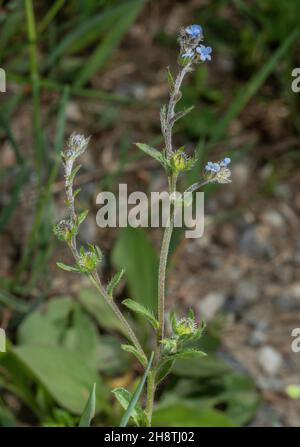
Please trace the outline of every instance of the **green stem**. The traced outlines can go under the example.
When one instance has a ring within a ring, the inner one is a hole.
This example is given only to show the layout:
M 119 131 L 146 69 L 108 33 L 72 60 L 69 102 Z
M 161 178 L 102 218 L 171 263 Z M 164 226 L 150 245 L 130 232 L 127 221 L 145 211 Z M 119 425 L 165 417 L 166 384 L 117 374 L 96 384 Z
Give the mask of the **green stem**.
M 127 334 L 129 338 L 132 342 L 135 347 L 140 353 L 144 358 L 147 363 L 147 358 L 134 332 L 130 325 L 121 312 L 116 304 L 113 300 L 113 298 L 108 295 L 104 287 L 101 282 L 99 277 L 96 272 L 93 274 L 88 274 L 89 278 L 93 284 L 97 289 L 106 302 L 113 311 L 121 323 Z
M 157 345 L 155 359 L 155 363 L 148 376 L 147 383 L 147 393 L 145 413 L 147 417 L 148 426 L 151 426 L 156 386 L 155 382 L 157 370 L 161 353 L 161 341 L 164 337 L 165 302 L 166 290 L 166 282 L 167 266 L 170 243 L 174 226 L 174 205 L 170 202 L 170 216 L 164 232 L 161 250 L 158 277 L 158 311 L 159 327 L 157 333 Z M 169 188 L 169 194 L 176 193 L 177 174 L 173 174 L 168 178 Z
M 150 371 L 147 378 L 147 392 L 146 405 L 145 412 L 149 428 L 150 427 L 151 427 L 152 416 L 153 412 L 154 401 L 155 389 L 155 383 L 156 369 L 155 367 L 150 370 Z
M 167 265 L 170 243 L 174 226 L 174 206 L 170 203 L 170 216 L 165 229 L 162 242 L 160 257 L 158 277 L 158 318 L 159 322 L 158 337 L 158 342 L 159 344 L 164 337 L 164 322 L 165 306 L 166 284 L 166 279 Z M 169 179 L 169 194 L 175 193 L 176 191 L 177 175 L 172 175 Z
M 29 45 L 31 78 L 32 82 L 33 102 L 33 122 L 34 144 L 36 163 L 36 171 L 40 184 L 42 184 L 42 173 L 44 149 L 43 144 L 43 137 L 41 121 L 40 98 L 40 83 L 38 65 L 37 42 L 37 37 L 33 4 L 32 0 L 25 0 L 25 4 L 27 24 L 27 30 Z

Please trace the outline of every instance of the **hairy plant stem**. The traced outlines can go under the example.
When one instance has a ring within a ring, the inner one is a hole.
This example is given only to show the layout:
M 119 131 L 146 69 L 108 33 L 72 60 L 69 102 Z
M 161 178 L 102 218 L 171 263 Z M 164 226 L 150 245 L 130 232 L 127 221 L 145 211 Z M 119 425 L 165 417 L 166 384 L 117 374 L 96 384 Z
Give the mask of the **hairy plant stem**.
M 158 317 L 159 325 L 157 333 L 156 347 L 154 364 L 148 375 L 147 382 L 147 392 L 145 414 L 146 414 L 148 426 L 151 426 L 156 386 L 156 375 L 160 360 L 162 344 L 161 342 L 164 337 L 165 303 L 166 289 L 166 281 L 167 265 L 170 243 L 174 226 L 174 204 L 170 203 L 170 216 L 164 231 L 160 255 L 158 278 Z M 181 68 L 176 78 L 173 89 L 170 95 L 169 102 L 166 110 L 166 114 L 162 121 L 161 125 L 162 133 L 164 137 L 167 156 L 170 159 L 173 153 L 172 133 L 174 122 L 176 104 L 180 100 L 181 96 L 180 87 L 185 76 L 191 69 L 191 63 L 189 63 Z M 168 175 L 169 194 L 175 193 L 176 189 L 178 174 L 173 173 Z

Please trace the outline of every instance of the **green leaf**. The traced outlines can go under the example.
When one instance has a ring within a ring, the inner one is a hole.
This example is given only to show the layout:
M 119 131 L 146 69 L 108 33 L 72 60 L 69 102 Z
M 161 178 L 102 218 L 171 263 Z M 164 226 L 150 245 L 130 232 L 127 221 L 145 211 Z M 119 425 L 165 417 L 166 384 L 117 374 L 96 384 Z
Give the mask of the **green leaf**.
M 112 262 L 117 269 L 125 268 L 125 276 L 128 282 L 131 297 L 151 310 L 156 314 L 157 308 L 157 285 L 158 263 L 158 258 L 153 246 L 147 237 L 146 233 L 142 229 L 128 227 L 120 230 L 117 241 L 113 249 L 112 256 Z
M 114 289 L 117 287 L 117 286 L 121 280 L 125 272 L 125 271 L 123 268 L 122 270 L 114 275 L 110 281 L 107 287 L 107 292 L 111 297 L 113 294 Z
M 170 374 L 171 371 L 173 367 L 175 361 L 171 359 L 165 361 L 164 360 L 158 368 L 156 375 L 156 384 L 158 384 L 165 379 L 168 374 Z
M 225 363 L 216 357 L 211 355 L 209 355 L 202 359 L 195 358 L 189 360 L 188 367 L 186 362 L 184 359 L 180 359 L 176 360 L 172 373 L 173 374 L 184 377 L 205 379 L 206 378 L 217 377 L 222 376 L 227 373 L 231 371 L 231 368 Z
M 80 270 L 78 268 L 71 266 L 69 266 L 63 263 L 59 262 L 57 262 L 56 265 L 63 270 L 69 272 L 77 272 L 77 274 Z
M 68 181 L 71 183 L 73 183 L 75 177 L 79 170 L 80 170 L 81 166 L 82 165 L 77 165 L 73 170 L 70 175 L 69 174 Z
M 159 404 L 155 408 L 152 421 L 153 426 L 168 427 L 233 427 L 235 426 L 234 422 L 220 411 L 207 408 L 201 408 L 197 402 L 189 401 L 184 401 L 181 399 L 173 399 L 173 401 Z
M 180 119 L 184 117 L 193 110 L 195 106 L 191 106 L 186 109 L 176 113 L 174 116 L 172 121 L 175 122 Z
M 89 427 L 91 424 L 91 422 L 95 415 L 96 401 L 96 383 L 94 383 L 88 400 L 85 407 L 79 423 L 79 427 Z
M 142 365 L 142 366 L 146 367 L 147 363 L 147 359 L 142 355 L 141 354 L 134 346 L 126 344 L 122 344 L 121 347 L 124 351 L 131 353 L 137 358 Z
M 204 357 L 207 355 L 205 352 L 196 350 L 197 349 L 185 349 L 181 351 L 180 351 L 173 355 L 173 357 L 180 359 L 188 359 Z
M 126 299 L 121 302 L 125 305 L 125 306 L 134 312 L 135 312 L 145 317 L 148 321 L 153 327 L 156 331 L 158 328 L 159 324 L 152 312 L 139 303 L 133 300 L 129 299 Z
M 167 67 L 167 79 L 169 87 L 169 92 L 172 93 L 174 89 L 175 85 L 175 82 L 172 74 L 169 67 Z
M 144 143 L 135 143 L 137 147 L 143 151 L 145 153 L 155 159 L 159 162 L 164 166 L 166 165 L 166 161 L 164 156 L 163 153 L 152 147 Z
M 130 417 L 135 408 L 143 390 L 145 383 L 151 367 L 153 360 L 154 356 L 154 352 L 152 352 L 146 369 L 145 370 L 142 378 L 141 379 L 139 384 L 131 399 L 124 415 L 120 423 L 120 427 L 126 427 L 128 423 Z M 143 411 L 140 417 L 139 423 L 143 425 L 144 425 L 144 413 Z
M 77 225 L 80 226 L 81 224 L 86 218 L 88 214 L 89 210 L 85 210 L 81 212 L 77 217 Z
M 47 391 L 58 404 L 74 414 L 81 415 L 83 411 L 84 405 L 90 393 L 91 384 L 96 383 L 97 411 L 106 408 L 107 391 L 96 371 L 92 369 L 83 362 L 81 356 L 64 348 L 44 345 L 24 345 L 14 348 L 10 354 L 14 356 L 22 365 L 25 365 L 28 370 L 35 378 Z
M 113 390 L 112 393 L 114 394 L 118 401 L 124 409 L 126 411 L 131 401 L 133 396 L 132 393 L 125 389 L 120 387 Z M 135 423 L 138 427 L 140 425 L 140 421 L 144 419 L 144 414 L 142 409 L 140 405 L 138 404 L 137 403 L 131 411 L 130 417 L 134 420 Z

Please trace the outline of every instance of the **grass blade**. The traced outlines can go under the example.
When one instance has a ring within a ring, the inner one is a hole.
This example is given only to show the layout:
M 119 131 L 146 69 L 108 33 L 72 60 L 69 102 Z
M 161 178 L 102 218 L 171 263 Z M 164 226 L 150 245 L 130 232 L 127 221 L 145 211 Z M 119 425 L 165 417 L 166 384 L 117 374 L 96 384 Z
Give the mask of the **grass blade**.
M 129 6 L 124 12 L 117 23 L 113 26 L 106 36 L 98 46 L 84 65 L 82 69 L 77 76 L 74 86 L 77 87 L 81 87 L 99 70 L 103 67 L 104 63 L 108 60 L 115 49 L 118 45 L 130 26 L 137 16 L 144 4 L 144 0 L 138 0 L 138 1 Z
M 154 356 L 154 352 L 152 352 L 147 367 L 139 384 L 129 404 L 127 409 L 122 418 L 120 423 L 120 427 L 126 427 L 128 423 L 131 413 L 135 407 L 139 399 L 143 389 L 146 380 L 153 361 Z
M 96 399 L 96 383 L 94 383 L 92 389 L 85 407 L 79 423 L 79 427 L 90 427 L 92 419 L 93 419 L 95 415 Z

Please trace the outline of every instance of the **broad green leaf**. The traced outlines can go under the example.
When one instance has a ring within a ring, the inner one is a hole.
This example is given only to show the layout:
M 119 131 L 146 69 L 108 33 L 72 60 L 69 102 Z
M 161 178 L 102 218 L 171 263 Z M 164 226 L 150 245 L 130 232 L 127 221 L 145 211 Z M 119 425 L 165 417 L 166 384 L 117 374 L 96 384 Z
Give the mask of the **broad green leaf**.
M 112 256 L 112 261 L 116 268 L 120 269 L 124 268 L 130 291 L 130 295 L 137 301 L 152 311 L 156 314 L 157 308 L 157 285 L 158 263 L 158 258 L 153 246 L 142 229 L 128 227 L 120 230 L 117 241 L 113 249 Z
M 144 367 L 146 367 L 147 363 L 147 359 L 142 355 L 141 354 L 134 346 L 126 344 L 122 344 L 121 347 L 124 351 L 131 353 L 135 356 Z
M 179 376 L 194 378 L 200 378 L 202 379 L 210 377 L 221 376 L 231 371 L 231 368 L 223 361 L 213 356 L 209 355 L 202 359 L 190 359 L 188 363 L 188 369 L 187 367 L 187 363 L 185 359 L 176 360 L 175 364 L 173 368 L 172 373 Z
M 134 312 L 135 312 L 145 317 L 148 321 L 153 327 L 156 331 L 158 328 L 159 324 L 157 320 L 153 314 L 153 312 L 147 309 L 141 304 L 133 300 L 129 299 L 126 299 L 122 301 L 123 302 L 121 303 Z
M 117 287 L 117 286 L 121 280 L 125 272 L 125 271 L 123 268 L 122 270 L 114 275 L 110 281 L 107 287 L 107 292 L 111 297 L 113 294 L 114 289 Z
M 124 409 L 126 411 L 131 401 L 133 396 L 132 393 L 127 390 L 123 388 L 117 388 L 112 391 L 112 392 L 115 396 L 120 404 Z M 137 426 L 139 426 L 140 422 L 144 417 L 144 414 L 142 409 L 140 405 L 136 404 L 134 408 L 132 410 L 130 415 L 134 421 Z
M 41 306 L 34 311 L 28 314 L 22 321 L 17 330 L 17 336 L 18 344 L 37 344 L 35 343 L 50 345 L 58 345 L 59 341 L 64 334 L 67 328 L 68 317 L 73 309 L 75 304 L 73 298 L 61 296 L 57 298 L 52 298 L 47 304 L 47 306 Z
M 124 415 L 120 423 L 120 427 L 126 427 L 131 416 L 137 404 L 142 392 L 153 361 L 154 356 L 154 352 L 152 352 L 146 369 L 145 370 L 143 375 L 138 386 L 135 391 L 131 399 Z M 144 413 L 143 411 L 141 417 L 140 415 L 139 423 L 144 426 Z
M 95 415 L 96 401 L 96 383 L 94 383 L 89 397 L 85 407 L 79 423 L 79 427 L 89 427 L 91 424 L 91 422 Z
M 97 373 L 85 364 L 79 354 L 60 347 L 37 345 L 24 345 L 14 348 L 11 353 L 21 364 L 25 365 L 30 373 L 34 376 L 37 381 L 43 385 L 46 390 L 59 405 L 71 412 L 78 415 L 82 414 L 85 403 L 89 396 L 91 384 L 96 383 L 97 387 L 96 393 L 97 401 L 96 410 L 104 409 L 106 405 L 107 392 Z
M 220 411 L 207 408 L 202 408 L 197 404 L 192 401 L 174 400 L 173 402 L 158 404 L 154 411 L 152 422 L 154 427 L 210 427 L 231 427 L 235 426 L 234 422 Z

